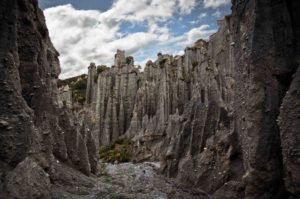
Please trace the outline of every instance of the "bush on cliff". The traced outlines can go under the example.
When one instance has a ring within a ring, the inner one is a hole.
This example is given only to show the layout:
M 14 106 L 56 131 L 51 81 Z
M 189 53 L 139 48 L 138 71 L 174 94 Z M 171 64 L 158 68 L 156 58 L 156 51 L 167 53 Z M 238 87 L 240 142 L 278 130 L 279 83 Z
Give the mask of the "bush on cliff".
M 100 65 L 98 66 L 97 67 L 97 74 L 99 74 L 103 72 L 109 68 L 105 65 Z
M 119 162 L 117 163 L 124 162 L 128 162 L 131 160 L 132 156 L 132 143 L 130 139 L 126 138 L 122 139 L 120 139 L 112 143 L 111 145 L 107 146 L 103 146 L 101 147 L 99 152 L 100 156 L 100 158 L 106 162 L 112 162 L 110 163 Z

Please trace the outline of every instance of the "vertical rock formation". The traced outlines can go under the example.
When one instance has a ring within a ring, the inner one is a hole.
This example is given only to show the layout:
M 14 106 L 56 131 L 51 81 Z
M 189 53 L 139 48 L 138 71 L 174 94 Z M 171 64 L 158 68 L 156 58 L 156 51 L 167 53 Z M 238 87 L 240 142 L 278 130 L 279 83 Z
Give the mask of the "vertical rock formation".
M 120 50 L 118 49 L 116 54 L 115 55 L 114 65 L 117 66 L 121 66 L 126 65 L 126 62 L 125 51 Z
M 95 78 L 97 74 L 96 70 L 96 66 L 95 63 L 91 63 L 89 67 L 88 68 L 88 79 L 86 93 L 86 104 L 91 105 L 93 102 L 94 104 L 95 96 L 95 85 L 96 83 Z
M 236 129 L 241 144 L 245 173 L 242 180 L 246 183 L 245 197 L 282 198 L 283 180 L 281 151 L 280 144 L 279 129 L 276 120 L 279 113 L 279 110 L 288 82 L 283 82 L 281 78 L 289 74 L 293 69 L 293 47 L 290 45 L 293 41 L 293 32 L 290 15 L 287 6 L 287 1 L 280 1 L 274 2 L 266 0 L 265 1 L 245 2 L 241 3 L 237 1 L 234 2 L 232 17 L 233 29 L 233 35 L 235 44 L 234 48 L 236 69 L 235 82 L 235 111 Z
M 38 7 L 38 0 L 3 0 L 0 4 L 0 28 L 1 32 L 0 43 L 0 82 L 1 86 L 0 93 L 0 166 L 0 198 L 51 198 L 52 188 L 56 182 L 49 173 L 55 174 L 57 165 L 73 164 L 87 174 L 91 171 L 95 172 L 95 164 L 96 152 L 91 149 L 91 131 L 77 122 L 75 117 L 67 110 L 58 110 L 57 89 L 57 78 L 60 72 L 58 53 L 53 46 L 49 38 L 42 11 Z
M 57 90 L 59 90 L 58 93 L 58 104 L 60 108 L 64 107 L 65 106 L 69 108 L 72 108 L 72 103 L 73 105 L 72 98 L 72 91 L 68 85 L 64 86 L 62 86 L 62 87 Z
M 300 25 L 299 21 L 300 13 L 299 11 L 300 7 L 300 1 L 286 1 L 289 12 L 291 19 L 292 29 L 294 37 L 292 41 L 289 41 L 288 45 L 293 47 L 294 50 L 292 54 L 290 54 L 291 58 L 290 62 L 292 63 L 293 67 L 285 74 L 278 77 L 279 80 L 284 84 L 285 88 L 288 88 L 289 82 L 291 82 L 290 86 L 284 98 L 280 109 L 279 122 L 281 141 L 284 171 L 284 178 L 285 186 L 289 192 L 293 193 L 294 197 L 300 197 L 300 144 L 299 146 L 300 138 L 300 79 Z
M 115 65 L 110 69 L 102 71 L 98 74 L 98 78 L 96 92 L 96 110 L 94 111 L 96 114 L 96 123 L 98 124 L 96 128 L 98 130 L 101 144 L 106 145 L 117 139 L 117 138 L 125 133 L 129 126 L 132 116 L 136 95 L 138 89 L 139 79 L 139 73 L 138 69 L 133 66 L 133 57 L 125 57 L 125 52 L 118 50 L 115 56 Z

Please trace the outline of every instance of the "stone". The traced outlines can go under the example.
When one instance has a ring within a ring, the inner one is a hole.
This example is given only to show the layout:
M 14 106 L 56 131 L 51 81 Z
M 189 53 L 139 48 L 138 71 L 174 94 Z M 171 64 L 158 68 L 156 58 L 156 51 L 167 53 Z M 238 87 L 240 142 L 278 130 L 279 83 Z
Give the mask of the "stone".
M 91 63 L 89 67 L 88 68 L 88 77 L 86 93 L 86 104 L 90 105 L 91 104 L 95 102 L 95 96 L 94 98 L 95 94 L 94 96 L 95 90 L 95 76 L 97 75 L 96 72 L 96 67 L 95 63 Z
M 49 199 L 51 198 L 51 185 L 50 181 L 49 176 L 32 158 L 26 158 L 25 160 L 18 164 L 18 166 L 10 173 L 8 177 L 7 186 L 9 198 L 28 199 L 42 198 Z
M 129 127 L 133 112 L 134 104 L 140 80 L 140 73 L 138 69 L 134 67 L 133 60 L 126 64 L 125 51 L 118 50 L 115 56 L 115 67 L 106 70 L 98 74 L 97 83 L 89 89 L 93 91 L 92 95 L 96 96 L 95 101 L 95 106 L 91 107 L 95 114 L 96 122 L 96 128 L 98 132 L 100 144 L 103 145 L 107 145 L 116 140 L 118 137 L 123 135 Z M 91 81 L 92 76 L 88 75 L 88 82 Z
M 216 199 L 238 199 L 246 197 L 244 195 L 245 186 L 243 183 L 234 181 L 230 181 L 226 183 L 223 186 L 215 192 L 213 196 Z
M 280 109 L 279 122 L 281 141 L 282 152 L 284 169 L 284 180 L 287 190 L 294 194 L 296 197 L 300 196 L 300 160 L 300 145 L 299 147 L 300 137 L 299 131 L 300 127 L 300 97 L 297 93 L 297 89 L 299 89 L 300 85 L 300 67 L 299 67 L 292 81 L 289 91 L 285 96 L 282 104 Z
M 10 124 L 6 121 L 1 119 L 0 122 L 0 128 L 7 128 L 9 125 Z

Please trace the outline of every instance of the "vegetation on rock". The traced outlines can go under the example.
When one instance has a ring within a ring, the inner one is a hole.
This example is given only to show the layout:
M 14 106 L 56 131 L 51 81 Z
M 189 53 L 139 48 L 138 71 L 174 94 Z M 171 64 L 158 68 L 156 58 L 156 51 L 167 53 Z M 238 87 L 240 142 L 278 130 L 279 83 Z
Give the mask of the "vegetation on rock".
M 133 62 L 134 58 L 132 56 L 128 56 L 127 58 L 126 56 L 126 64 L 131 64 Z
M 96 83 L 98 79 L 99 74 L 100 74 L 108 69 L 108 68 L 110 68 L 105 65 L 101 65 L 97 66 L 97 67 L 96 71 L 97 69 L 97 73 L 94 77 L 94 82 Z
M 128 162 L 131 160 L 132 156 L 132 141 L 128 138 L 123 138 L 125 139 L 121 139 L 117 140 L 110 145 L 108 146 L 102 146 L 99 152 L 101 160 L 102 159 L 106 162 L 112 162 L 110 163 L 117 162 Z
M 100 74 L 109 68 L 105 65 L 100 65 L 98 66 L 97 67 L 97 74 Z
M 85 98 L 87 83 L 87 75 L 84 74 L 82 75 L 70 78 L 63 80 L 58 80 L 58 88 L 68 85 L 72 91 L 72 100 L 75 104 L 77 102 L 81 104 L 82 104 L 85 102 Z
M 159 65 L 162 69 L 163 68 L 165 64 L 166 62 L 167 64 L 168 59 L 166 58 L 162 58 L 164 59 L 160 60 Z
M 195 42 L 195 45 L 207 45 L 208 43 L 208 42 L 201 38 L 199 39 Z

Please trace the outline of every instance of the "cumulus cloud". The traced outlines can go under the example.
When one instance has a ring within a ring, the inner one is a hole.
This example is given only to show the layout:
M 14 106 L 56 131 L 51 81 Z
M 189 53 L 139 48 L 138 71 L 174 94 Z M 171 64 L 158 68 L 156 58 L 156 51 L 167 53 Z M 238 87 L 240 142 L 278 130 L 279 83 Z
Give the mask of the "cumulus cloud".
M 204 7 L 208 8 L 209 7 L 213 8 L 217 8 L 224 5 L 228 4 L 232 1 L 230 0 L 204 0 Z
M 179 0 L 179 5 L 181 13 L 186 14 L 192 13 L 191 12 L 194 8 L 196 5 L 196 0 Z
M 140 64 L 145 64 L 148 58 L 153 58 L 153 50 L 156 54 L 161 49 L 174 49 L 174 52 L 179 50 L 176 47 L 182 48 L 193 43 L 196 40 L 200 38 L 206 38 L 215 31 L 207 25 L 204 25 L 194 28 L 180 36 L 173 36 L 166 24 L 172 19 L 177 11 L 180 11 L 182 15 L 189 13 L 194 7 L 197 1 L 193 0 L 129 0 L 115 0 L 112 6 L 109 10 L 102 12 L 95 10 L 76 10 L 71 4 L 49 8 L 44 11 L 51 38 L 55 46 L 60 53 L 60 58 L 62 70 L 61 78 L 66 78 L 85 73 L 90 62 L 101 64 L 112 65 L 114 54 L 117 49 L 125 50 L 128 55 L 138 55 L 146 59 L 136 61 Z M 122 32 L 121 27 L 123 23 L 131 24 L 132 27 L 141 24 L 145 24 L 146 30 L 127 33 Z
M 207 13 L 202 13 L 199 15 L 199 19 L 203 19 L 203 18 L 207 17 Z
M 188 32 L 183 35 L 180 39 L 182 45 L 186 45 L 187 46 L 192 44 L 197 40 L 200 38 L 204 39 L 208 39 L 210 35 L 216 32 L 216 30 L 215 29 L 211 29 L 209 25 L 201 25 L 200 27 L 194 28 L 192 29 Z
M 104 13 L 103 14 L 103 18 L 109 19 L 113 19 L 117 21 L 121 21 L 124 20 L 134 22 L 141 22 L 147 20 L 156 20 L 163 21 L 173 16 L 173 14 L 176 8 L 176 2 L 173 0 L 138 0 L 140 1 L 132 0 L 118 0 L 114 2 L 114 3 L 111 9 Z

